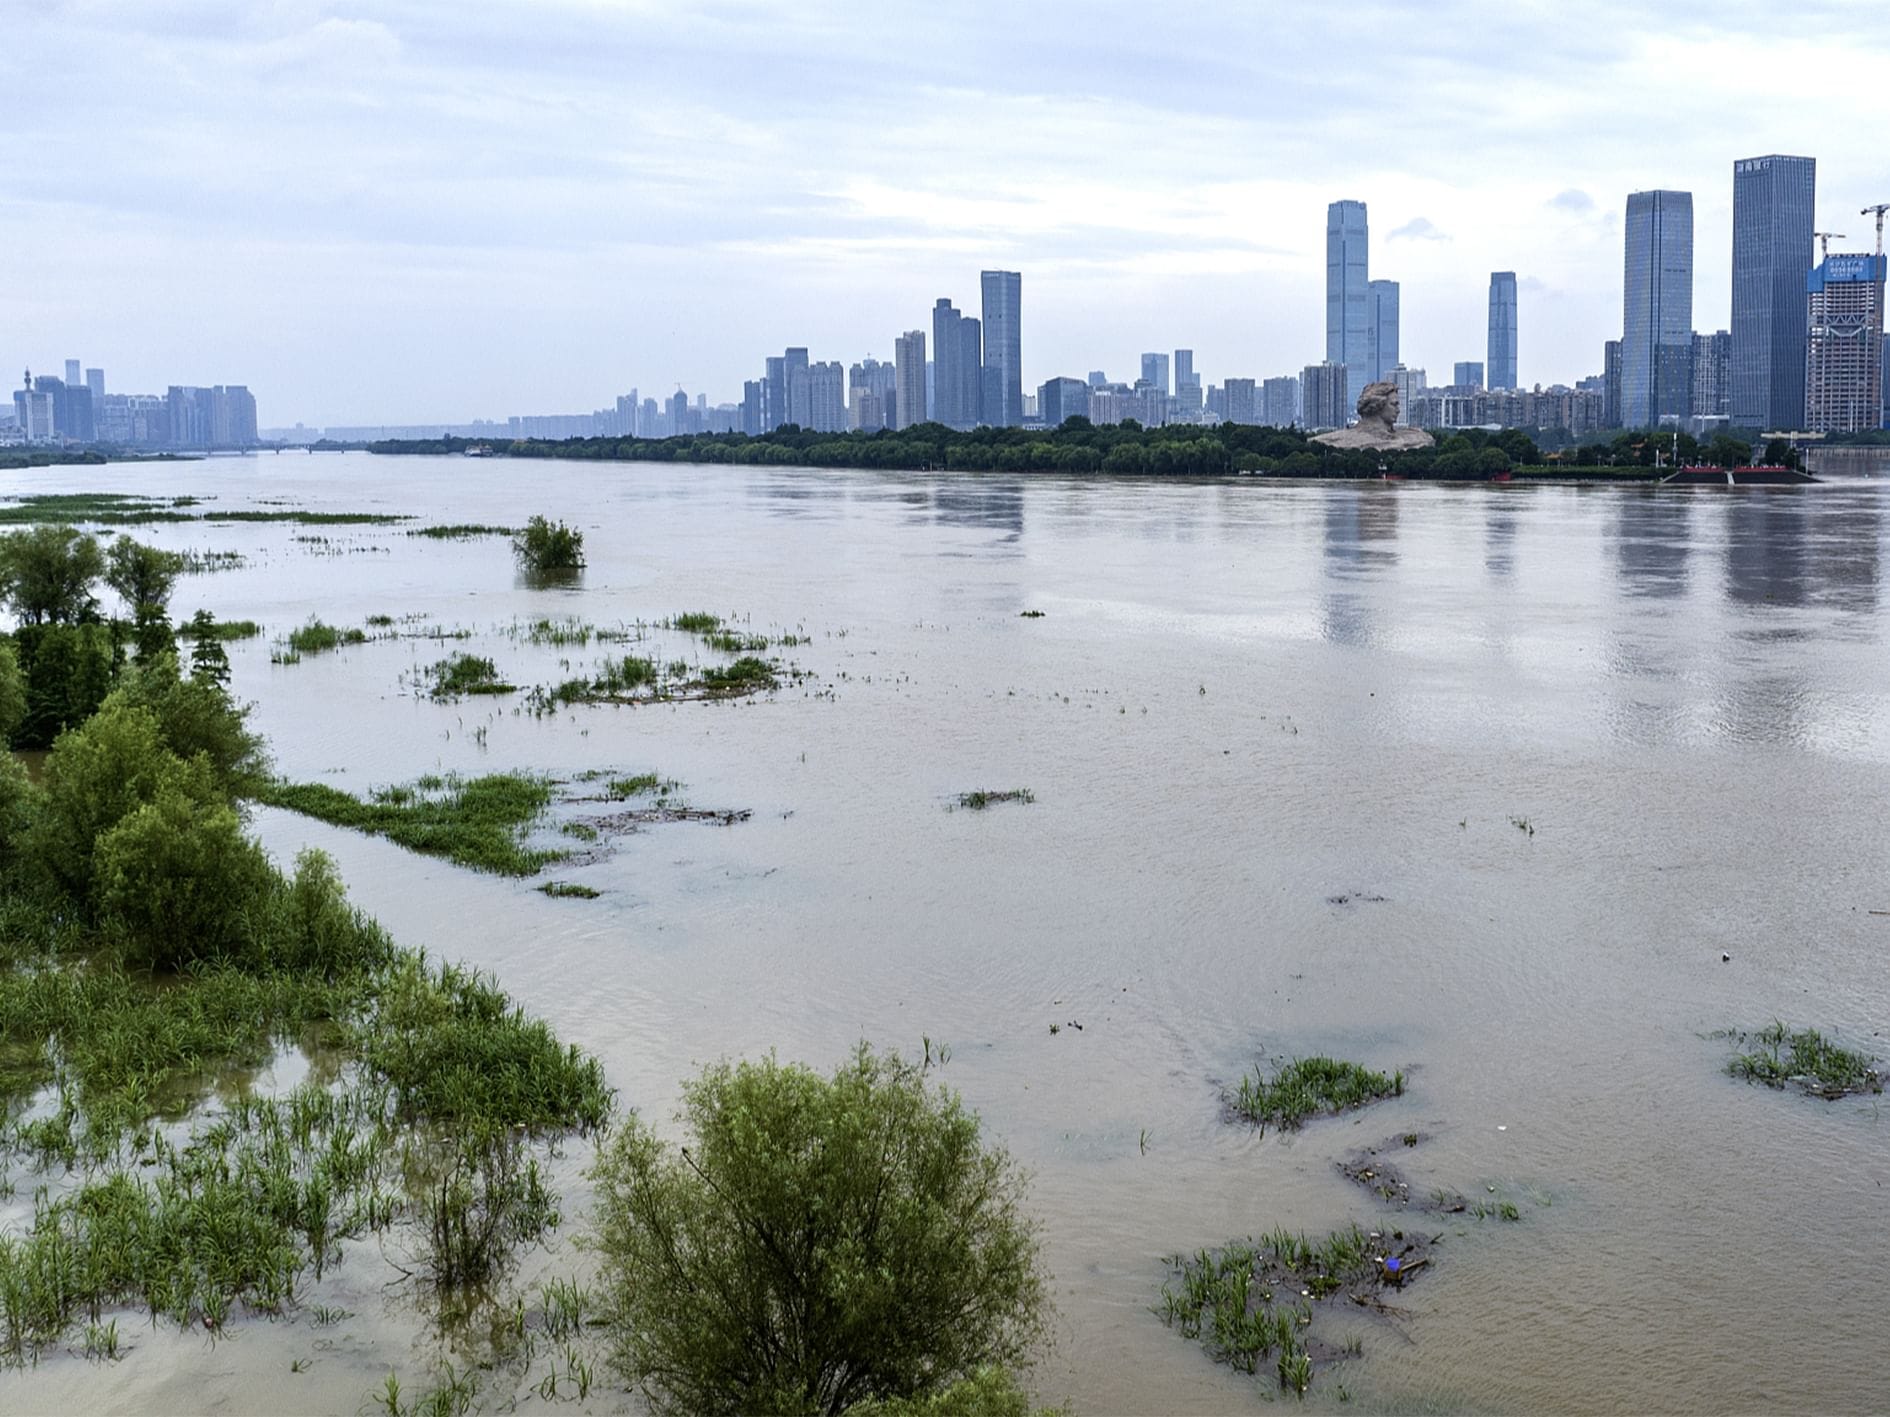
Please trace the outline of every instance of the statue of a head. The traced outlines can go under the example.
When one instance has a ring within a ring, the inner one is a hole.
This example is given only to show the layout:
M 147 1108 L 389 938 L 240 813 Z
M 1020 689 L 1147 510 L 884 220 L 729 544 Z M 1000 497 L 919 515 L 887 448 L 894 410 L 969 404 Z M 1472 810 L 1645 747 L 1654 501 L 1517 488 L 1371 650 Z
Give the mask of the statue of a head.
M 1396 384 L 1387 381 L 1369 383 L 1361 393 L 1357 406 L 1361 426 L 1384 430 L 1388 434 L 1394 430 L 1401 410 L 1400 400 Z

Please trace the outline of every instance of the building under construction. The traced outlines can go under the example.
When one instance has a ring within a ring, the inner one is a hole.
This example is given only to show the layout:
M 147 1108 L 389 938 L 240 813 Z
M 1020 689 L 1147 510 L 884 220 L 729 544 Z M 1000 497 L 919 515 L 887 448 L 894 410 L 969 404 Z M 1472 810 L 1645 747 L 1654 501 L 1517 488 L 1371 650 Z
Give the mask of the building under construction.
M 1806 427 L 1811 432 L 1850 433 L 1878 428 L 1883 404 L 1883 364 L 1886 257 L 1882 254 L 1828 254 L 1807 278 L 1809 327 L 1806 391 Z

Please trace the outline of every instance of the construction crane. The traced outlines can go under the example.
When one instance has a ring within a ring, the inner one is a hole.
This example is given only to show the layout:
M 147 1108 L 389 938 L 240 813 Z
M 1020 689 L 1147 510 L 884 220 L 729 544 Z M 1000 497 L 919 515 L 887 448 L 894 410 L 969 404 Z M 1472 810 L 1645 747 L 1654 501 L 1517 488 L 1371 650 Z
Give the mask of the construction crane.
M 1813 232 L 1814 238 L 1820 241 L 1821 247 L 1820 254 L 1821 260 L 1827 258 L 1829 254 L 1829 242 L 1834 239 L 1840 240 L 1845 239 L 1845 234 L 1841 233 L 1819 232 Z
M 1875 216 L 1876 227 L 1876 254 L 1883 255 L 1883 235 L 1885 214 L 1890 211 L 1890 204 L 1879 204 L 1863 208 L 1859 214 Z

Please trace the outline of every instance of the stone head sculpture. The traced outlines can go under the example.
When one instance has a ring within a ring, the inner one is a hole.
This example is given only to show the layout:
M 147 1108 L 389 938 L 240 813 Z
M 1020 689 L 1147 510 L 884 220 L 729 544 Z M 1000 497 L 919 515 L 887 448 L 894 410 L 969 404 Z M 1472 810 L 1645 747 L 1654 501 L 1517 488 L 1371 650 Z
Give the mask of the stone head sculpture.
M 1387 381 L 1369 383 L 1361 393 L 1357 406 L 1360 426 L 1389 435 L 1393 434 L 1401 409 L 1399 394 L 1395 384 Z

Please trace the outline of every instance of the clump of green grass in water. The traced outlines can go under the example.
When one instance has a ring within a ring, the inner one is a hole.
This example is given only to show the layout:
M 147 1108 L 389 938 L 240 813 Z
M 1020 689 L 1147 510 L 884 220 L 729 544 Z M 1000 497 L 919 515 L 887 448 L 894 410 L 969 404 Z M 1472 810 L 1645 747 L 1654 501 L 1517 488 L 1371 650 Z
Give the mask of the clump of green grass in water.
M 1883 1092 L 1883 1080 L 1869 1055 L 1840 1046 L 1815 1029 L 1790 1030 L 1780 1021 L 1754 1033 L 1730 1032 L 1736 1046 L 1751 1048 L 1735 1056 L 1728 1064 L 1728 1072 L 1734 1077 L 1778 1089 L 1794 1083 L 1806 1092 L 1832 1101 L 1849 1095 Z
M 613 799 L 625 799 L 647 795 L 668 796 L 683 785 L 676 780 L 663 778 L 654 771 L 625 777 L 612 778 L 605 785 L 606 794 Z
M 448 701 L 467 695 L 501 695 L 516 692 L 515 686 L 503 680 L 492 660 L 465 653 L 458 653 L 436 663 L 427 670 L 431 680 L 427 694 L 437 701 Z
M 766 636 L 723 630 L 704 635 L 702 641 L 711 648 L 726 653 L 735 654 L 755 653 L 767 650 L 769 642 Z
M 715 633 L 723 627 L 721 617 L 707 612 L 690 612 L 674 615 L 668 623 L 669 627 L 691 634 L 704 635 Z
M 1269 1081 L 1258 1066 L 1251 1077 L 1243 1078 L 1237 1091 L 1227 1101 L 1236 1116 L 1263 1127 L 1270 1123 L 1285 1129 L 1297 1129 L 1311 1116 L 1344 1112 L 1390 1096 L 1402 1096 L 1405 1079 L 1401 1070 L 1388 1076 L 1352 1062 L 1312 1056 L 1285 1065 Z
M 441 524 L 406 530 L 406 535 L 439 540 L 460 540 L 491 536 L 515 536 L 518 529 L 502 526 L 478 524 Z
M 263 633 L 261 624 L 251 620 L 221 621 L 206 617 L 180 623 L 175 630 L 176 637 L 185 640 L 202 637 L 229 642 L 258 637 Z
M 748 693 L 777 687 L 778 679 L 774 666 L 767 661 L 754 656 L 744 656 L 725 666 L 708 666 L 701 671 L 700 682 L 712 695 Z
M 1171 1274 L 1153 1311 L 1186 1338 L 1200 1341 L 1214 1360 L 1254 1376 L 1270 1358 L 1281 1388 L 1303 1396 L 1313 1382 L 1314 1370 L 1305 1335 L 1313 1319 L 1313 1305 L 1340 1296 L 1368 1302 L 1387 1277 L 1386 1259 L 1395 1257 L 1407 1274 L 1424 1263 L 1421 1242 L 1369 1237 L 1354 1224 L 1316 1241 L 1280 1229 L 1262 1238 L 1168 1259 Z
M 1023 804 L 1035 803 L 1034 793 L 1028 787 L 1008 790 L 977 790 L 960 794 L 955 801 L 955 807 L 971 810 L 984 810 L 992 806 L 1012 802 Z
M 454 776 L 425 778 L 413 785 L 377 789 L 365 800 L 324 784 L 275 782 L 259 793 L 259 800 L 348 828 L 383 836 L 421 854 L 441 856 L 472 869 L 513 876 L 529 876 L 566 853 L 527 847 L 523 842 L 528 829 L 544 815 L 551 802 L 552 786 L 545 778 L 517 774 L 495 774 L 469 779 Z
M 597 899 L 602 894 L 597 890 L 579 883 L 564 881 L 551 881 L 536 887 L 542 894 L 552 898 Z
M 353 627 L 340 628 L 326 624 L 318 619 L 311 619 L 309 622 L 291 631 L 287 639 L 288 651 L 297 656 L 328 652 L 343 646 L 364 643 L 367 637 L 364 630 Z

